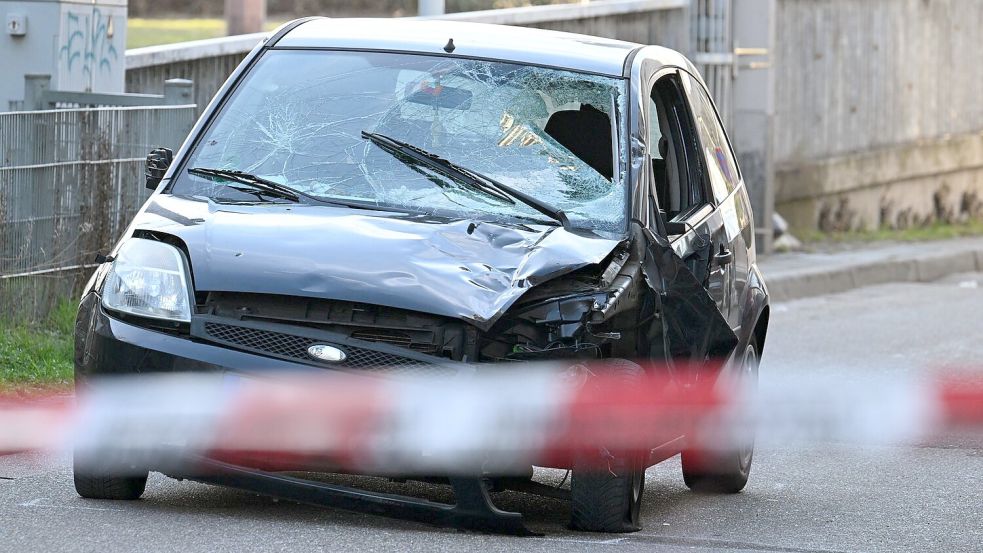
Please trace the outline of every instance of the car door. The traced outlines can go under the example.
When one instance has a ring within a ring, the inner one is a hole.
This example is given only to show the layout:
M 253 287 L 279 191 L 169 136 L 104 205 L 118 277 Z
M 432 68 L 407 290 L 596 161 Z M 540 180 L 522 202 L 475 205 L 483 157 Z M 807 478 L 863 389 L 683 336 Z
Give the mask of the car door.
M 711 291 L 720 298 L 721 308 L 735 332 L 739 330 L 741 318 L 740 305 L 746 287 L 749 267 L 748 251 L 753 237 L 750 221 L 750 211 L 736 159 L 715 107 L 706 88 L 699 80 L 689 73 L 681 72 L 682 80 L 692 112 L 713 201 L 721 222 L 720 234 L 710 266 L 711 273 L 718 273 L 710 279 L 720 283 L 723 289 Z
M 736 338 L 726 319 L 723 272 L 711 270 L 712 258 L 723 235 L 721 220 L 713 205 L 709 182 L 680 71 L 670 66 L 655 71 L 641 92 L 638 102 L 643 107 L 641 131 L 645 137 L 646 201 L 649 238 L 647 274 L 659 293 L 662 327 L 662 353 L 673 361 L 689 361 L 677 375 L 684 385 L 699 378 L 708 359 L 727 356 L 736 344 Z
M 686 88 L 687 73 L 677 70 L 659 73 L 650 94 L 650 110 L 657 117 L 658 125 L 652 124 L 650 128 L 659 128 L 660 137 L 650 136 L 650 154 L 652 158 L 654 194 L 659 210 L 658 216 L 665 222 L 666 234 L 674 250 L 714 300 L 723 317 L 728 317 L 728 272 L 723 269 L 729 261 L 719 254 L 727 251 L 726 234 L 720 214 L 716 210 L 706 161 L 702 153 L 700 140 Z

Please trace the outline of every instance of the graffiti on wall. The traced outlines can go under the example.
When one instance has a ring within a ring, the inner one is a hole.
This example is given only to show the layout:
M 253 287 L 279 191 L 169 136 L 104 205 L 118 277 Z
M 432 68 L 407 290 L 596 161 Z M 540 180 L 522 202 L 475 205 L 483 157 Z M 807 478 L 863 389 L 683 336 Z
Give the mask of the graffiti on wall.
M 98 77 L 109 77 L 120 62 L 120 54 L 114 43 L 115 32 L 113 16 L 104 14 L 98 7 L 83 12 L 73 11 L 66 11 L 58 54 L 61 67 L 71 80 L 89 86 L 98 87 Z

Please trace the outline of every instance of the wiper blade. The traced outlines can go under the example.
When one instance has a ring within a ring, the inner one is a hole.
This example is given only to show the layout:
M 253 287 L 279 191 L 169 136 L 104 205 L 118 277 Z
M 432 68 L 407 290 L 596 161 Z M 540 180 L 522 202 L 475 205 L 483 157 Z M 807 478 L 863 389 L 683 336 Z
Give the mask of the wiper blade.
M 362 130 L 362 136 L 389 153 L 400 154 L 429 167 L 491 195 L 510 201 L 514 198 L 561 224 L 565 230 L 572 230 L 569 220 L 564 212 L 544 201 L 528 195 L 492 178 L 454 163 L 436 154 L 409 143 L 378 133 Z
M 187 169 L 189 173 L 204 176 L 211 176 L 247 185 L 259 193 L 283 198 L 295 202 L 299 202 L 300 196 L 316 203 L 345 208 L 378 211 L 410 212 L 402 208 L 380 205 L 359 201 L 354 201 L 339 199 L 329 199 L 309 194 L 280 183 L 242 171 L 210 168 L 196 168 Z
M 475 178 L 466 171 L 441 157 L 412 144 L 377 133 L 362 131 L 362 136 L 368 139 L 385 151 L 409 158 L 413 163 L 421 164 L 438 171 L 459 182 L 463 182 L 479 190 L 500 200 L 513 204 L 515 203 L 511 197 L 480 180 Z
M 188 173 L 200 176 L 207 176 L 216 177 L 248 186 L 268 195 L 275 196 L 299 203 L 301 196 L 310 197 L 305 194 L 282 184 L 245 172 L 237 170 L 195 167 L 188 169 Z

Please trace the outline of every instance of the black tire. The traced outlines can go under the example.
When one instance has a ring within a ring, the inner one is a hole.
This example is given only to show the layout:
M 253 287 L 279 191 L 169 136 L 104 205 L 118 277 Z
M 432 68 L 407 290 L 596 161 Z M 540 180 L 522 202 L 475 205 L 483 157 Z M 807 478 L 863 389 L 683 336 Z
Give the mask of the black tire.
M 582 531 L 616 533 L 640 531 L 640 509 L 644 490 L 645 472 L 648 460 L 645 452 L 619 453 L 610 452 L 604 448 L 598 448 L 595 458 L 582 458 L 575 460 L 572 471 L 571 490 L 572 507 L 570 527 Z M 635 381 L 642 375 L 643 369 L 635 363 L 620 359 L 606 361 L 610 371 L 629 381 Z M 599 470 L 600 465 L 607 467 Z
M 140 498 L 144 491 L 148 477 L 148 471 L 133 471 L 124 475 L 106 474 L 97 474 L 92 472 L 87 468 L 80 467 L 80 463 L 76 459 L 74 463 L 73 472 L 74 485 L 77 492 L 81 497 L 89 499 L 134 500 Z
M 708 493 L 724 493 L 731 494 L 741 492 L 745 487 L 749 478 L 753 456 L 754 442 L 753 435 L 748 435 L 741 438 L 743 444 L 735 448 L 722 450 L 698 449 L 688 449 L 683 451 L 681 456 L 683 477 L 687 487 L 694 491 Z M 758 347 L 752 339 L 742 355 L 739 376 L 753 380 L 744 382 L 756 387 L 758 374 Z

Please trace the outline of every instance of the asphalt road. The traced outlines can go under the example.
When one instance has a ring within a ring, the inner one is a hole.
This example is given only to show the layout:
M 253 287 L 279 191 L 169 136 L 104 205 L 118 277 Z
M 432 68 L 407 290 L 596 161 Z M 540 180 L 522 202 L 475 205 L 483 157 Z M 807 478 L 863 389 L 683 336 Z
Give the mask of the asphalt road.
M 563 527 L 570 511 L 564 502 L 507 493 L 497 499 L 500 508 L 523 511 L 531 528 L 545 533 L 545 537 L 515 538 L 464 532 L 358 514 L 273 501 L 242 492 L 153 476 L 143 499 L 135 502 L 88 502 L 75 496 L 66 457 L 21 455 L 0 457 L 0 551 L 320 551 L 324 550 L 591 551 L 980 551 L 983 545 L 983 437 L 941 439 L 920 447 L 815 446 L 807 449 L 772 443 L 758 447 L 749 488 L 734 496 L 696 495 L 684 488 L 677 457 L 648 470 L 641 532 L 625 535 L 576 534 Z M 847 379 L 912 374 L 940 365 L 983 365 L 983 274 L 959 275 L 931 284 L 892 284 L 776 305 L 761 370 L 762 385 L 779 385 L 784 377 L 837 374 Z M 420 491 L 420 487 L 362 478 L 360 483 L 391 491 Z M 444 498 L 443 491 L 426 488 L 432 498 Z M 549 472 L 542 477 L 555 482 L 560 472 Z

